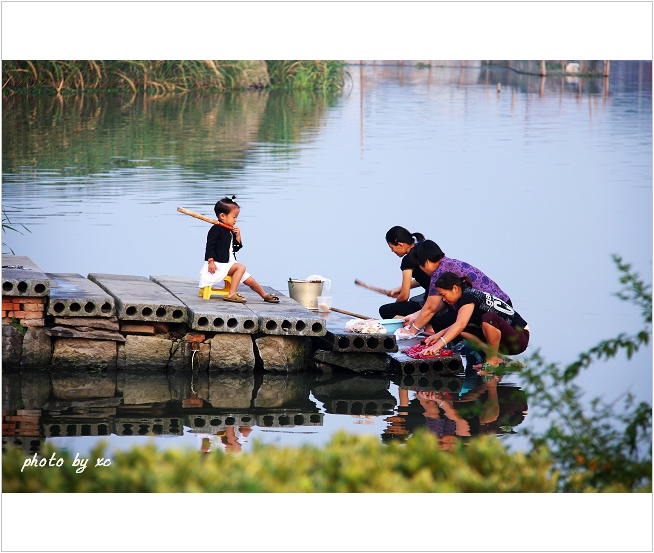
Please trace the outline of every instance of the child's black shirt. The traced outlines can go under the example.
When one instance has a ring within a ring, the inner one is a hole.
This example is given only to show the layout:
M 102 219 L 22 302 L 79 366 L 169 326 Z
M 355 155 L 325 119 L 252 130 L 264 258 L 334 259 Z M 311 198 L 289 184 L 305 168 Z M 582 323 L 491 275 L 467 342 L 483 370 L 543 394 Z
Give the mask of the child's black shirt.
M 211 258 L 217 263 L 225 263 L 229 261 L 230 254 L 229 247 L 233 236 L 233 248 L 234 254 L 243 247 L 241 243 L 237 241 L 234 233 L 228 229 L 219 225 L 213 225 L 208 233 L 205 251 L 205 261 Z

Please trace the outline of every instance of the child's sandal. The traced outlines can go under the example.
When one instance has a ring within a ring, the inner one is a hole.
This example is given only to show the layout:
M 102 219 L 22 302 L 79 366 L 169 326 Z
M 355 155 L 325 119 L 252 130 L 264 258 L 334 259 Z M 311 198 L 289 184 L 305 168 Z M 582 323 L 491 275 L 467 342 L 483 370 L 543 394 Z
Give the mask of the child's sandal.
M 270 293 L 269 293 L 264 297 L 264 301 L 266 302 L 273 303 L 279 303 L 280 301 L 279 297 L 274 294 Z
M 225 302 L 226 301 L 238 303 L 246 303 L 247 301 L 245 298 L 238 293 L 236 293 L 230 296 L 226 296 L 223 298 Z

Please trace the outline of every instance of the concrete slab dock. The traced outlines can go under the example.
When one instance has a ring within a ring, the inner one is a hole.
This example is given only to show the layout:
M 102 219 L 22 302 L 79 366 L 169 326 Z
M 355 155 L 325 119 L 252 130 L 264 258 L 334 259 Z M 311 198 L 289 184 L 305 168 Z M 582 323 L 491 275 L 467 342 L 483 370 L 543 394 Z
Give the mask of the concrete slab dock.
M 320 379 L 312 386 L 311 391 L 314 397 L 319 401 L 323 403 L 323 407 L 327 413 L 349 415 L 359 417 L 364 416 L 378 416 L 392 413 L 398 402 L 389 389 L 390 380 L 386 377 L 378 375 L 372 376 L 353 375 L 347 381 L 341 377 L 336 379 L 327 376 Z
M 270 287 L 264 287 L 265 292 L 277 294 L 281 303 L 273 304 L 266 302 L 257 294 L 245 287 L 238 292 L 248 301 L 244 304 L 225 302 L 220 295 L 207 300 L 198 296 L 198 282 L 196 278 L 153 275 L 150 279 L 167 290 L 186 305 L 188 309 L 190 326 L 193 330 L 217 332 L 248 333 L 258 333 L 288 336 L 323 336 L 326 331 L 325 320 L 298 303 Z
M 371 353 L 398 352 L 398 347 L 396 337 L 392 334 L 366 334 L 347 332 L 343 329 L 346 322 L 352 319 L 352 317 L 331 311 L 329 313 L 321 314 L 326 320 L 327 331 L 324 337 L 320 342 L 320 346 L 325 349 L 335 352 L 360 352 Z
M 50 293 L 50 283 L 48 278 L 45 274 L 29 257 L 2 254 L 2 296 L 47 297 Z
M 403 374 L 398 377 L 396 384 L 404 389 L 415 391 L 427 391 L 440 392 L 459 393 L 462 389 L 464 378 L 460 376 L 452 375 L 448 375 L 430 372 L 425 374 L 420 373 L 416 375 L 411 375 Z
M 205 300 L 198 296 L 198 278 L 158 275 L 150 276 L 151 281 L 167 291 L 186 306 L 188 315 L 188 323 L 191 329 L 206 332 L 212 332 L 248 334 L 256 333 L 259 329 L 259 323 L 258 316 L 244 304 L 233 303 L 223 301 L 221 297 L 214 297 L 209 300 Z
M 277 305 L 266 302 L 257 294 L 249 290 L 240 292 L 248 301 L 247 306 L 259 317 L 260 332 L 271 335 L 294 336 L 324 336 L 326 332 L 325 320 L 321 315 L 306 308 L 294 300 L 270 287 L 263 287 L 265 292 L 277 295 L 281 299 Z
M 73 273 L 46 273 L 46 277 L 50 280 L 50 299 L 46 314 L 61 317 L 113 317 L 116 313 L 114 298 L 99 286 L 81 275 Z
M 324 414 L 319 412 L 295 410 L 291 408 L 289 409 L 268 410 L 262 409 L 253 409 L 243 412 L 213 409 L 211 414 L 197 413 L 188 413 L 184 418 L 184 426 L 188 427 L 192 433 L 214 434 L 225 430 L 230 426 L 256 426 L 266 428 L 293 428 L 299 426 L 323 426 Z
M 186 305 L 162 287 L 145 277 L 140 276 L 91 273 L 87 277 L 99 286 L 114 298 L 118 318 L 123 321 L 141 321 L 179 323 L 186 323 L 188 318 Z
M 411 375 L 415 376 L 424 375 L 428 373 L 447 374 L 455 374 L 463 371 L 463 365 L 461 356 L 456 354 L 451 356 L 428 359 L 414 359 L 401 352 L 397 352 L 389 354 L 391 358 L 391 367 L 394 371 L 404 375 Z

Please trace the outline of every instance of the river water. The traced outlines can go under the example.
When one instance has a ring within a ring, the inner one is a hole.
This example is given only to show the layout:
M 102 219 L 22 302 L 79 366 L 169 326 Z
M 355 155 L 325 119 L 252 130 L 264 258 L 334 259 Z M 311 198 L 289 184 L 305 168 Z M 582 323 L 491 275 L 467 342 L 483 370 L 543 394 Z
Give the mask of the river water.
M 164 97 L 87 95 L 79 98 L 10 98 L 3 100 L 3 207 L 13 222 L 25 225 L 30 231 L 5 233 L 2 240 L 18 255 L 28 255 L 44 272 L 197 276 L 203 260 L 207 224 L 177 213 L 178 206 L 213 217 L 213 204 L 224 195 L 237 195 L 244 247 L 238 257 L 259 282 L 285 293 L 287 279 L 319 274 L 330 279 L 334 307 L 375 317 L 384 297 L 353 285 L 356 278 L 385 289 L 400 285 L 399 259 L 388 248 L 383 235 L 396 224 L 435 240 L 448 256 L 473 263 L 502 286 L 532 330 L 528 354 L 539 349 L 547 360 L 565 363 L 602 339 L 641 329 L 639 309 L 616 298 L 619 276 L 610 254 L 619 253 L 649 283 L 652 275 L 652 115 L 650 62 L 613 62 L 610 79 L 540 78 L 470 63 L 465 67 L 352 66 L 344 93 L 328 98 L 316 94 L 260 91 L 218 95 L 184 95 Z M 65 394 L 85 387 L 93 375 L 6 376 L 3 380 L 3 409 L 21 404 L 50 411 L 48 440 L 84 455 L 101 439 L 108 441 L 108 452 L 154 439 L 159 447 L 217 447 L 247 451 L 255 440 L 283 445 L 324 444 L 337 430 L 376 435 L 382 440 L 403 439 L 428 423 L 429 400 L 416 392 L 416 383 L 362 375 L 251 376 L 238 383 L 228 377 L 189 374 L 108 374 L 117 393 L 82 405 Z M 579 379 L 589 397 L 617 398 L 626 391 L 652 402 L 652 353 L 649 347 L 628 362 L 621 358 L 597 365 Z M 525 446 L 520 429 L 539 422 L 524 418 L 525 404 L 518 375 L 497 383 L 502 415 L 491 428 L 463 412 L 472 433 L 495 432 L 516 449 Z M 186 417 L 183 404 L 197 390 L 228 390 L 232 405 L 204 417 Z M 490 396 L 486 383 L 459 378 L 422 387 L 452 393 L 472 389 L 481 408 Z M 249 410 L 251 417 L 240 424 L 226 418 Z

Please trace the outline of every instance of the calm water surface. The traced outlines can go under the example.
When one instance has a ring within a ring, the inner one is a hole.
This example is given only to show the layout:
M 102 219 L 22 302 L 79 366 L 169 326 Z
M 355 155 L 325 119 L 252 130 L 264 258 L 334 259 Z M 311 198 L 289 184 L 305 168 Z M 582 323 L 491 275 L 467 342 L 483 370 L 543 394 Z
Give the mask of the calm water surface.
M 619 253 L 649 283 L 652 275 L 652 145 L 651 62 L 614 62 L 610 80 L 521 76 L 507 70 L 477 67 L 420 69 L 390 66 L 353 67 L 346 91 L 335 98 L 274 92 L 162 97 L 9 98 L 3 104 L 3 207 L 31 232 L 5 234 L 4 241 L 19 255 L 28 255 L 44 272 L 196 276 L 202 264 L 207 224 L 175 212 L 178 206 L 211 216 L 214 202 L 226 194 L 237 195 L 244 246 L 238 257 L 258 281 L 286 293 L 287 279 L 319 274 L 331 279 L 335 307 L 375 317 L 384 297 L 353 285 L 356 278 L 386 289 L 400 284 L 399 261 L 383 240 L 390 226 L 401 225 L 435 240 L 448 256 L 474 263 L 502 286 L 532 329 L 529 353 L 539 349 L 548 361 L 567 362 L 602 339 L 641 329 L 639 310 L 613 296 L 620 282 L 610 254 Z M 507 377 L 497 385 L 501 416 L 493 426 L 481 422 L 480 409 L 495 398 L 487 383 L 464 378 L 418 384 L 362 375 L 250 376 L 239 383 L 205 375 L 195 385 L 191 374 L 105 375 L 122 400 L 113 405 L 114 393 L 79 403 L 69 393 L 84 388 L 83 376 L 4 376 L 3 407 L 17 401 L 46 410 L 62 437 L 46 438 L 81 453 L 91 448 L 101 430 L 109 436 L 109 450 L 152 439 L 138 433 L 153 430 L 159 446 L 250 448 L 253 439 L 277 444 L 324 443 L 339 429 L 396 439 L 422 427 L 447 436 L 452 422 L 428 420 L 434 391 L 452 393 L 461 400 L 457 433 L 499 432 L 509 444 L 521 447 L 520 429 L 539 422 L 520 416 L 525 407 L 518 376 Z M 652 348 L 631 359 L 599 364 L 579 380 L 590 395 L 614 399 L 626 391 L 652 402 Z M 202 409 L 188 405 L 192 384 L 207 393 Z M 67 425 L 76 425 L 74 437 L 66 437 Z

